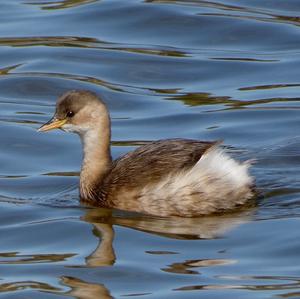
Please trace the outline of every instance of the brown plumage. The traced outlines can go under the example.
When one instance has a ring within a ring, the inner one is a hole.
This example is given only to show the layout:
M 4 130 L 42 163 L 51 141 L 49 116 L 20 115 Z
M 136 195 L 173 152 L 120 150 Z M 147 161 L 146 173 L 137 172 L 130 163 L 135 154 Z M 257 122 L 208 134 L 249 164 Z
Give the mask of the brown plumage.
M 57 128 L 79 134 L 83 145 L 83 159 L 80 177 L 80 193 L 81 199 L 104 207 L 109 207 L 163 216 L 178 216 L 191 217 L 228 211 L 245 204 L 254 196 L 252 189 L 253 181 L 248 172 L 248 165 L 236 162 L 220 149 L 217 142 L 202 142 L 194 140 L 180 139 L 159 140 L 140 147 L 112 162 L 110 151 L 110 118 L 106 106 L 94 93 L 87 91 L 71 91 L 61 96 L 58 100 L 54 117 L 38 130 L 45 131 Z

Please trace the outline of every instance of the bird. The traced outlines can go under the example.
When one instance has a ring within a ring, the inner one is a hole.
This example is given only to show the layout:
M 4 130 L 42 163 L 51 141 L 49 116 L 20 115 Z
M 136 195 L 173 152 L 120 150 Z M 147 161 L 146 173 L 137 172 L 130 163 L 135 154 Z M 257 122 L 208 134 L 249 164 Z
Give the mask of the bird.
M 81 140 L 83 151 L 83 155 L 79 183 L 79 191 L 81 201 L 89 204 L 111 209 L 115 209 L 141 213 L 161 217 L 198 217 L 229 212 L 247 205 L 255 196 L 254 178 L 249 173 L 250 162 L 241 162 L 232 158 L 221 145 L 219 141 L 202 141 L 180 138 L 157 140 L 138 147 L 113 161 L 111 155 L 111 120 L 107 106 L 101 97 L 92 91 L 84 90 L 71 90 L 58 97 L 54 116 L 37 130 L 41 132 L 57 129 L 78 134 Z

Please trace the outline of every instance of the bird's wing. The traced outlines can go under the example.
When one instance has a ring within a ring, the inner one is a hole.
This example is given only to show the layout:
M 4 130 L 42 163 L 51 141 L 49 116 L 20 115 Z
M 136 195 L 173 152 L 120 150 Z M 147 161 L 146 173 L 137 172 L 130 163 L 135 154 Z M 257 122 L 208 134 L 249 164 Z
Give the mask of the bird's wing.
M 116 187 L 125 186 L 129 189 L 135 188 L 149 184 L 160 180 L 167 175 L 186 169 L 193 167 L 205 152 L 207 150 L 219 142 L 203 142 L 185 139 L 170 139 L 168 140 L 159 140 L 140 147 L 133 151 L 126 154 L 115 161 L 114 162 L 110 173 L 107 178 L 106 182 L 110 185 L 109 189 L 114 189 L 113 184 Z

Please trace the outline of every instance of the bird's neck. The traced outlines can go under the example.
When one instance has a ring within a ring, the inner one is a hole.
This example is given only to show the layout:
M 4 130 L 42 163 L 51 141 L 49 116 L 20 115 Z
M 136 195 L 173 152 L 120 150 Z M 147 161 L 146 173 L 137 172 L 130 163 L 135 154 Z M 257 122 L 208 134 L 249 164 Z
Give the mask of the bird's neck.
M 96 200 L 98 190 L 101 189 L 101 185 L 104 179 L 109 172 L 111 168 L 112 158 L 111 160 L 110 143 L 110 139 L 111 135 L 110 128 L 110 124 L 109 119 L 106 124 L 90 130 L 83 135 L 81 137 L 83 148 L 83 158 L 81 171 L 80 176 L 80 195 L 82 199 L 89 200 Z

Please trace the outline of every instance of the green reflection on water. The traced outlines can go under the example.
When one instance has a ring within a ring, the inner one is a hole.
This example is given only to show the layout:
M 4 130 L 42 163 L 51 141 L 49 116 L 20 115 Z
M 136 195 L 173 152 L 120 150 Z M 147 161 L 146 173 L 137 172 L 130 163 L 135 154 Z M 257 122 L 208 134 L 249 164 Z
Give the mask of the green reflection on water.
M 76 255 L 77 254 L 70 254 L 72 253 L 64 254 L 47 254 L 25 255 L 21 255 L 17 252 L 6 252 L 4 253 L 0 253 L 0 264 L 24 264 L 45 263 L 49 263 L 65 261 L 67 259 L 72 257 Z
M 47 283 L 43 283 L 35 281 L 15 281 L 17 282 L 13 282 L 0 284 L 0 292 L 16 292 L 21 290 L 30 289 L 36 289 L 40 291 L 52 292 L 56 292 L 61 290 L 60 289 L 52 286 L 51 285 Z
M 0 46 L 23 47 L 34 47 L 38 46 L 59 47 L 87 48 L 91 49 L 94 48 L 108 50 L 124 52 L 135 53 L 147 55 L 151 55 L 175 57 L 188 57 L 189 55 L 182 50 L 178 50 L 161 47 L 157 48 L 149 46 L 145 47 L 141 46 L 130 46 L 126 44 L 114 43 L 96 39 L 96 38 L 81 37 L 75 36 L 42 36 L 38 37 L 30 37 L 8 38 L 0 38 Z
M 55 1 L 49 2 L 51 1 L 46 1 L 26 2 L 26 4 L 39 6 L 44 10 L 55 10 L 59 9 L 72 8 L 74 7 L 92 3 L 99 1 L 101 0 L 62 0 L 60 1 Z

